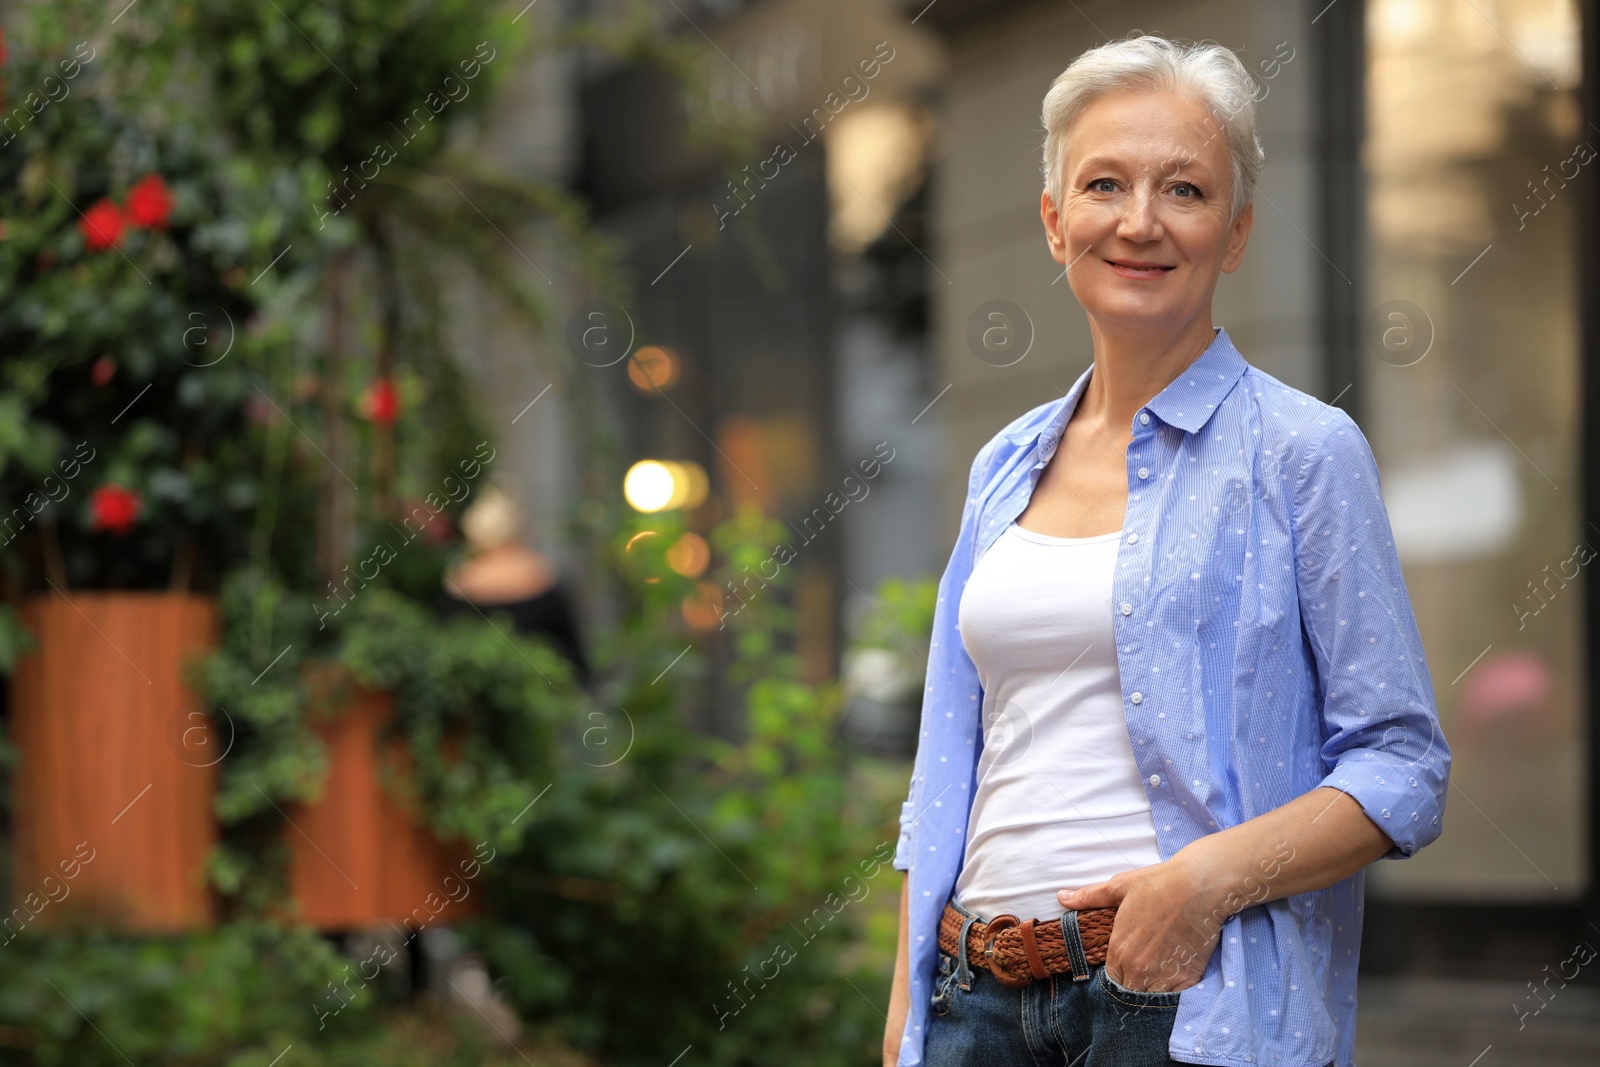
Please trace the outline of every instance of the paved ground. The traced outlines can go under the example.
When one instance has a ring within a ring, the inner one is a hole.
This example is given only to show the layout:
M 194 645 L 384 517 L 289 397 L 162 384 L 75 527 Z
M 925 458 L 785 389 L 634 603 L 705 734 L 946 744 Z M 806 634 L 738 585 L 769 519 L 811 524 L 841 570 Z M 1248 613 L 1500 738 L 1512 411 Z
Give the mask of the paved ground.
M 1550 982 L 1556 992 L 1544 994 L 1548 1003 L 1535 1015 L 1530 1010 L 1538 1006 L 1527 986 L 1507 982 L 1371 978 L 1360 981 L 1356 1064 L 1365 1067 L 1600 1067 L 1600 990 Z

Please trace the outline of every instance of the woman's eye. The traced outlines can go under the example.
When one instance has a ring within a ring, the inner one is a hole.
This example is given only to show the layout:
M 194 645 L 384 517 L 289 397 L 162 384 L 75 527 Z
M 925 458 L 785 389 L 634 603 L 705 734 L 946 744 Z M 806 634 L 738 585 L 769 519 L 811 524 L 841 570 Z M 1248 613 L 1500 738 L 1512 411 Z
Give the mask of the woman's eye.
M 1194 198 L 1202 195 L 1200 190 L 1195 186 L 1189 183 L 1181 183 L 1174 188 L 1174 193 L 1184 198 Z
M 1115 191 L 1115 180 L 1107 178 L 1092 180 L 1088 186 L 1089 191 L 1102 192 L 1111 192 Z

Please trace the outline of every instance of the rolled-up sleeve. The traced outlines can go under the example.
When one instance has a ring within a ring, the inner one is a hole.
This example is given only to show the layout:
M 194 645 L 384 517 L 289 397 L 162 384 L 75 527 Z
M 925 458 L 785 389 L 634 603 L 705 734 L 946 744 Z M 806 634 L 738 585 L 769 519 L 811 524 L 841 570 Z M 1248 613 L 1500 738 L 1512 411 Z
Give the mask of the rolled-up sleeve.
M 1394 844 L 1383 858 L 1404 858 L 1433 841 L 1441 833 L 1451 755 L 1439 724 L 1436 702 L 1416 620 L 1403 578 L 1372 452 L 1358 426 L 1341 409 L 1333 408 L 1303 453 L 1294 489 L 1296 572 L 1304 628 L 1317 668 L 1324 740 L 1320 751 L 1328 771 L 1320 784 L 1349 793 Z
M 912 801 L 908 800 L 902 804 L 899 820 L 900 830 L 897 846 L 893 857 L 892 866 L 897 870 L 908 871 L 910 867 L 910 830 L 915 811 Z

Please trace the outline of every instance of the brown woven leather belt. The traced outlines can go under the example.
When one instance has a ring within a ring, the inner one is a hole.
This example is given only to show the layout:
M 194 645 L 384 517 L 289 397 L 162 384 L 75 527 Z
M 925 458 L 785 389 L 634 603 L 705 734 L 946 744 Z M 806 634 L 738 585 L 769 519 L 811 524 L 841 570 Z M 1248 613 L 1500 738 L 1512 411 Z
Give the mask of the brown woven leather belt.
M 1009 914 L 997 916 L 988 922 L 974 921 L 967 934 L 967 958 L 970 965 L 986 966 L 1002 985 L 1015 989 L 1056 974 L 1071 974 L 1073 970 L 1061 924 L 1057 919 L 1021 921 Z M 1091 966 L 1103 964 L 1116 912 L 1116 908 L 1080 910 L 1077 914 L 1078 929 L 1086 961 Z M 950 955 L 959 957 L 958 947 L 961 928 L 968 918 L 948 903 L 940 919 L 938 938 L 939 948 Z

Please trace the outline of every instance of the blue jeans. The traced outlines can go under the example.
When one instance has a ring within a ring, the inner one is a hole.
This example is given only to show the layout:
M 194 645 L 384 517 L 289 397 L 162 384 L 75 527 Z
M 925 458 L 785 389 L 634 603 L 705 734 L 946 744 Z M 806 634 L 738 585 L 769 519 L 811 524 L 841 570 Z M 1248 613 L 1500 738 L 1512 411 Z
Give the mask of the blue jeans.
M 1085 977 L 1061 974 L 1017 988 L 1005 988 L 983 964 L 967 959 L 964 937 L 955 957 L 940 949 L 923 1056 L 927 1067 L 1166 1067 L 1173 1062 L 1166 1053 L 1180 998 L 1179 992 L 1155 993 L 1129 991 L 1109 979 L 1102 964 L 1074 969 Z M 1073 911 L 1063 914 L 1069 956 L 1082 961 L 1083 951 Z M 955 908 L 970 919 L 973 914 L 955 903 Z

